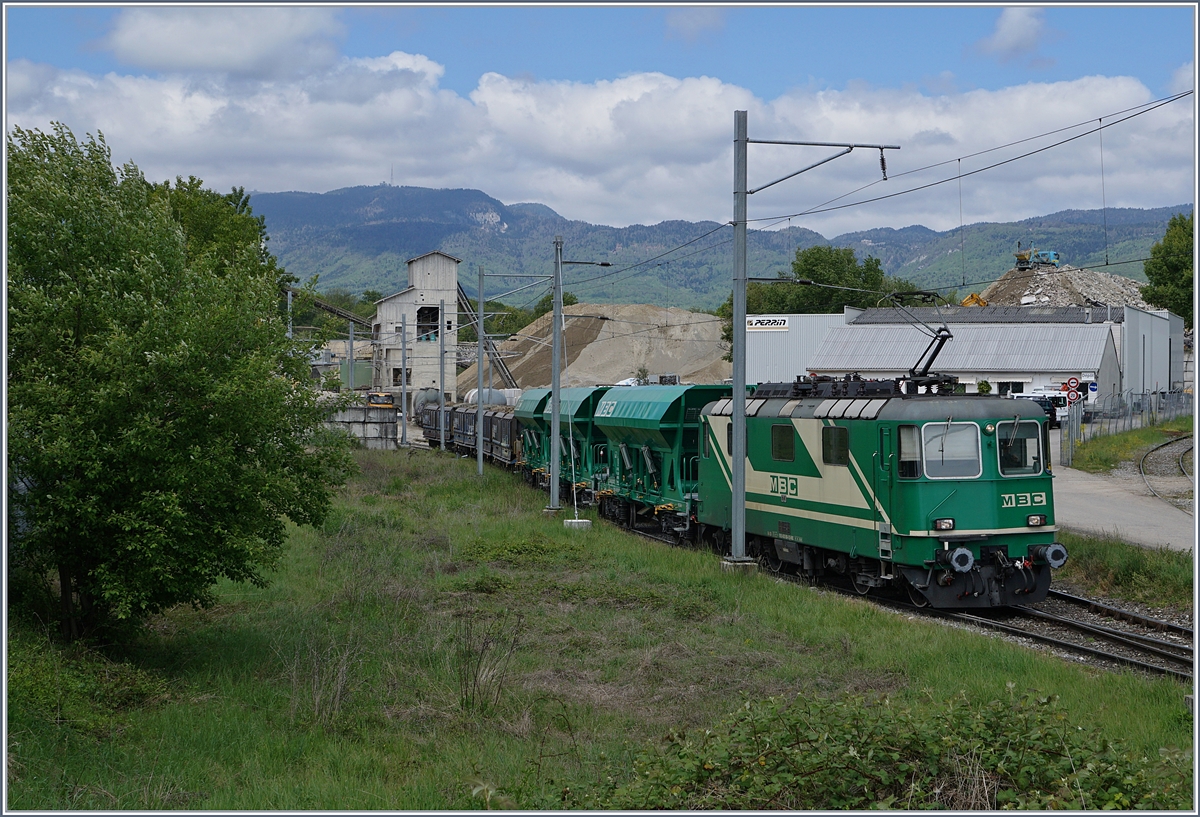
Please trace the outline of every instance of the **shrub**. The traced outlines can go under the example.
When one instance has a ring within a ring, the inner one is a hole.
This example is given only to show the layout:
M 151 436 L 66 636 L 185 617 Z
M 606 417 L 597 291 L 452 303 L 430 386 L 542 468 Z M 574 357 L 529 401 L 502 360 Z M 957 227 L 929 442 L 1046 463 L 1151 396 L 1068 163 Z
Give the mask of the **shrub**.
M 1191 752 L 1163 750 L 1155 759 L 1138 756 L 1096 733 L 1071 724 L 1055 697 L 1015 696 L 1010 683 L 1010 700 L 972 707 L 964 696 L 924 709 L 898 708 L 886 699 L 870 702 L 854 695 L 835 700 L 802 697 L 746 702 L 739 711 L 715 729 L 671 734 L 636 757 L 631 780 L 613 784 L 596 805 L 621 809 L 858 809 L 862 808 L 1035 809 L 1182 809 L 1191 807 Z

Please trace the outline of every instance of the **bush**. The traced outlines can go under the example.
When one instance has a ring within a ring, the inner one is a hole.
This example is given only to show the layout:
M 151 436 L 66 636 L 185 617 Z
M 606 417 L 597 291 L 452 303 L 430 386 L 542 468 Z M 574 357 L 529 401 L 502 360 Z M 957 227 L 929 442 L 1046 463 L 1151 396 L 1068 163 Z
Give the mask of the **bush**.
M 859 809 L 863 808 L 1024 809 L 1186 809 L 1191 807 L 1191 753 L 1162 749 L 1158 758 L 1139 757 L 1096 733 L 1071 724 L 1055 697 L 1015 696 L 1010 683 L 1010 700 L 973 707 L 963 696 L 926 709 L 896 708 L 887 698 L 872 703 L 854 695 L 835 700 L 800 697 L 749 702 L 717 728 L 694 733 L 677 732 L 635 757 L 633 779 L 613 785 L 597 805 L 620 809 Z

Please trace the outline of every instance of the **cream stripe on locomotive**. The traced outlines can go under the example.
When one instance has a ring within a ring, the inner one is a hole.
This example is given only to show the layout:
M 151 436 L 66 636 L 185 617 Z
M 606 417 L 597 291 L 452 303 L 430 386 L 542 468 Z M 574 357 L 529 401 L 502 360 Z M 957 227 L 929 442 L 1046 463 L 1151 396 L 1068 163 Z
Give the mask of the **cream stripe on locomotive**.
M 779 515 L 794 517 L 812 521 L 820 521 L 870 530 L 875 530 L 876 526 L 875 520 L 868 518 L 860 518 L 838 514 L 824 513 L 801 507 L 791 507 L 784 505 L 772 505 L 748 500 L 745 505 L 747 509 Z

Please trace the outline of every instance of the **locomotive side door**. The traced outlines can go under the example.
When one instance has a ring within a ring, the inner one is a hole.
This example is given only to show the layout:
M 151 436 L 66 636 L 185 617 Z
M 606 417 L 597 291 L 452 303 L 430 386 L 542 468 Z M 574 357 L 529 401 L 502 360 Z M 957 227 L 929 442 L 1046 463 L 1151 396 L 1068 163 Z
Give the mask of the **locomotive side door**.
M 884 518 L 884 512 L 892 507 L 891 492 L 893 481 L 893 444 L 891 428 L 885 425 L 879 425 L 879 445 L 873 468 L 873 484 L 875 499 L 873 510 L 878 538 L 879 558 L 883 561 L 890 561 L 892 557 L 891 526 Z

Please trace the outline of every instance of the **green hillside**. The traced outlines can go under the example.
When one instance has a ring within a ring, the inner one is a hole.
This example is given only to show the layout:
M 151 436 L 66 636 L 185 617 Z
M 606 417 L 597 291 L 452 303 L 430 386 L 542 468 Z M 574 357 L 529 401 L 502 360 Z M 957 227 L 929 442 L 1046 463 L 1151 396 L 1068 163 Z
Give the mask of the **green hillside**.
M 545 205 L 534 203 L 506 205 L 478 190 L 445 190 L 383 185 L 347 188 L 326 193 L 254 193 L 251 202 L 256 214 L 265 216 L 271 250 L 291 273 L 304 281 L 318 275 L 318 289 L 375 290 L 388 294 L 406 286 L 406 260 L 437 249 L 462 259 L 462 283 L 474 294 L 479 264 L 492 274 L 485 286 L 489 299 L 530 282 L 502 276 L 547 275 L 552 271 L 554 236 L 563 236 L 566 260 L 608 261 L 614 267 L 569 266 L 564 269 L 564 286 L 584 301 L 607 303 L 649 303 L 695 309 L 714 309 L 728 296 L 732 271 L 732 228 L 713 222 L 674 221 L 618 228 L 565 219 Z M 802 227 L 749 233 L 749 275 L 768 276 L 788 267 L 797 250 L 820 244 L 853 247 L 860 257 L 879 257 L 887 274 L 904 278 L 924 287 L 965 287 L 978 291 L 1010 268 L 1018 241 L 1058 251 L 1067 264 L 1100 267 L 1108 257 L 1107 271 L 1144 281 L 1141 263 L 1173 214 L 1192 210 L 1190 204 L 1146 210 L 1066 211 L 1013 223 L 979 223 L 940 233 L 921 226 L 865 230 L 828 238 Z M 544 292 L 539 286 L 506 299 L 515 305 L 536 301 Z

